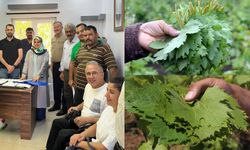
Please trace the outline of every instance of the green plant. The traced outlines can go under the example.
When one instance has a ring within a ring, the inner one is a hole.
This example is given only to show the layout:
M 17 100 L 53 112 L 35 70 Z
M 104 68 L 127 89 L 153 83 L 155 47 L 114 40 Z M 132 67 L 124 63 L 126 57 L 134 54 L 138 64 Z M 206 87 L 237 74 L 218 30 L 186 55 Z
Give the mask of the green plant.
M 177 21 L 182 29 L 180 30 L 180 34 L 176 37 L 172 39 L 168 39 L 157 41 L 151 42 L 150 47 L 154 49 L 159 49 L 159 51 L 154 55 L 155 61 L 163 65 L 167 71 L 174 73 L 183 74 L 189 74 L 193 75 L 197 74 L 201 74 L 205 75 L 210 73 L 212 71 L 221 74 L 221 67 L 227 63 L 229 59 L 230 55 L 229 51 L 231 42 L 231 32 L 228 24 L 225 20 L 221 20 L 220 14 L 223 9 L 216 1 L 212 0 L 207 3 L 202 5 L 199 0 L 195 3 L 189 3 L 188 7 L 180 7 L 180 9 L 175 12 Z
M 227 145 L 223 145 L 232 132 L 241 130 L 245 131 L 248 125 L 245 114 L 239 107 L 237 103 L 233 98 L 216 87 L 208 89 L 201 98 L 194 102 L 190 103 L 185 102 L 183 97 L 187 92 L 187 86 L 197 77 L 177 76 L 164 77 L 160 76 L 138 76 L 127 79 L 126 84 L 126 109 L 130 112 L 132 112 L 140 116 L 140 120 L 148 122 L 146 125 L 147 131 L 147 138 L 157 144 L 151 147 L 153 147 L 159 144 L 168 147 L 179 144 L 192 149 L 208 147 L 216 143 L 222 147 Z

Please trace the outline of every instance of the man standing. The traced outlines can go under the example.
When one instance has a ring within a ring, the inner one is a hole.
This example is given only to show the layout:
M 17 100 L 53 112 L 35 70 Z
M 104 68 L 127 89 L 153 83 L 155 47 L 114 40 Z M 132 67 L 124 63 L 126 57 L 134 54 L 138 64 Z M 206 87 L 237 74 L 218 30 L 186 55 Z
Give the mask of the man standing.
M 61 72 L 60 77 L 63 82 L 64 80 L 63 92 L 64 90 L 64 97 L 66 101 L 67 109 L 63 110 L 65 109 L 61 109 L 57 114 L 58 115 L 63 115 L 67 113 L 67 110 L 69 108 L 74 105 L 75 106 L 73 99 L 73 94 L 72 89 L 69 85 L 68 83 L 69 79 L 69 70 L 70 58 L 72 50 L 72 49 L 79 40 L 75 34 L 76 33 L 75 29 L 75 25 L 74 25 L 70 23 L 68 24 L 66 24 L 64 28 L 65 29 L 65 33 L 67 37 L 67 39 L 64 43 L 63 51 L 63 55 L 61 60 L 60 69 Z
M 26 29 L 26 37 L 28 38 L 24 38 L 26 39 L 21 40 L 23 51 L 23 58 L 20 64 L 20 75 L 22 72 L 23 66 L 25 59 L 27 51 L 31 49 L 33 37 L 34 36 L 34 32 L 33 28 L 29 27 Z
M 0 45 L 0 63 L 1 61 L 0 68 L 0 78 L 9 78 L 18 79 L 20 74 L 20 72 L 19 65 L 21 61 L 23 56 L 23 52 L 22 48 L 21 41 L 15 38 L 14 35 L 15 29 L 13 24 L 7 24 L 5 28 L 5 32 L 7 37 L 1 40 Z
M 84 72 L 87 62 L 91 61 L 95 61 L 99 63 L 99 64 L 103 66 L 104 71 L 105 73 L 108 68 L 110 77 L 115 77 L 117 74 L 117 65 L 112 51 L 111 50 L 109 45 L 105 43 L 98 39 L 99 36 L 95 27 L 91 25 L 84 28 L 83 37 L 85 43 L 81 45 L 77 54 L 76 59 L 74 62 L 77 67 L 76 72 L 76 80 L 75 85 L 76 89 L 84 90 L 86 83 L 87 85 L 86 77 Z
M 76 74 L 76 67 L 77 67 L 75 63 L 77 54 L 78 54 L 79 49 L 85 42 L 85 40 L 83 34 L 84 30 L 86 26 L 85 24 L 81 23 L 76 26 L 76 33 L 80 41 L 73 47 L 71 55 L 71 59 L 69 69 L 69 80 L 68 82 L 69 86 L 74 87 L 75 90 L 74 101 L 76 105 L 81 103 L 82 102 L 83 92 L 84 94 L 84 89 L 80 89 L 74 86 L 76 85 L 74 85 Z
M 61 104 L 62 104 L 62 108 L 63 110 L 67 109 L 65 100 L 63 96 L 63 82 L 60 78 L 60 70 L 59 72 L 61 58 L 62 58 L 63 49 L 63 45 L 67 38 L 63 33 L 62 31 L 63 27 L 61 22 L 60 21 L 56 21 L 53 23 L 54 33 L 55 34 L 51 41 L 51 57 L 52 67 L 53 81 L 54 99 L 54 105 L 48 110 L 49 112 L 52 111 L 58 110 L 61 108 Z

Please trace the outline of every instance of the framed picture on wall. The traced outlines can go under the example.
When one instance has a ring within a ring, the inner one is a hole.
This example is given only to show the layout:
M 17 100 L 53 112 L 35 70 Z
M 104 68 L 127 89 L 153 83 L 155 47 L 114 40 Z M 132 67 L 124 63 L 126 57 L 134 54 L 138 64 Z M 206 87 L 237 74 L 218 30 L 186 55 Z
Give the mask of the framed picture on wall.
M 123 31 L 124 29 L 123 30 L 124 26 L 124 0 L 114 0 L 114 31 Z

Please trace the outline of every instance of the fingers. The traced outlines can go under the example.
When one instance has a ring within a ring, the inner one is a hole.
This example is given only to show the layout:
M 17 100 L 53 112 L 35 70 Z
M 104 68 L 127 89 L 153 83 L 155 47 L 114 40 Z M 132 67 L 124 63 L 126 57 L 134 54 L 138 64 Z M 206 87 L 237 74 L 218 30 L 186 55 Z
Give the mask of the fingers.
M 185 98 L 186 101 L 193 101 L 197 96 L 198 98 L 198 93 L 199 93 L 198 89 L 194 88 L 192 89 L 190 89 L 186 95 Z
M 175 37 L 175 36 L 179 35 L 180 31 L 177 30 L 170 25 L 165 22 L 162 20 L 160 20 L 159 23 L 159 25 L 165 34 Z
M 211 82 L 211 81 L 207 79 L 203 79 L 205 80 L 201 80 L 194 83 L 190 85 L 189 90 L 185 97 L 185 100 L 188 101 L 192 101 L 199 97 L 209 86 L 210 88 Z
M 180 32 L 174 28 L 170 25 L 165 22 L 166 21 L 160 20 L 155 20 L 157 21 L 153 21 L 146 23 L 142 24 L 141 28 L 140 26 L 141 31 L 154 37 L 161 37 L 161 38 L 167 35 L 173 36 L 177 36 Z

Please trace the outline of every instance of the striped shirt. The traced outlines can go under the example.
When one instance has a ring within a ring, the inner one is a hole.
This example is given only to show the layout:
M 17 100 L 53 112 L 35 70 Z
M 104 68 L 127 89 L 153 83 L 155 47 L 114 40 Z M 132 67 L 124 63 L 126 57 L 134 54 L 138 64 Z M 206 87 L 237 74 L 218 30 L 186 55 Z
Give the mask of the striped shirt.
M 85 75 L 85 70 L 86 64 L 90 61 L 95 61 L 99 63 L 103 67 L 104 71 L 113 67 L 116 67 L 117 69 L 117 66 L 113 53 L 108 44 L 103 44 L 102 42 L 98 41 L 97 42 L 97 43 L 90 48 L 88 49 L 85 44 L 81 45 L 81 46 L 77 55 L 75 63 L 77 64 L 76 83 L 76 87 L 80 89 L 84 89 L 87 82 Z

